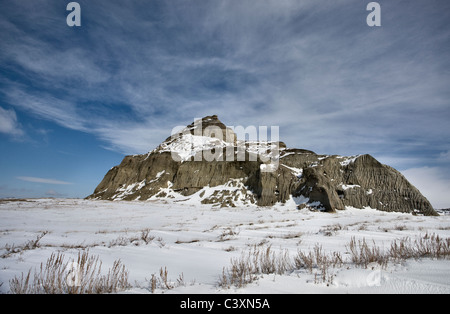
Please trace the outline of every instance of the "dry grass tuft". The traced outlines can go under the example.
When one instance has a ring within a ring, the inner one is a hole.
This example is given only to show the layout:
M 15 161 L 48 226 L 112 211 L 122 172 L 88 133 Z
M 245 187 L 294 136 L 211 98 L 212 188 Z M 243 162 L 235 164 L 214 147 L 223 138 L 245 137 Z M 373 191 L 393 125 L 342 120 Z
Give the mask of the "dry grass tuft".
M 381 267 L 386 267 L 389 262 L 399 263 L 412 258 L 416 259 L 425 258 L 445 259 L 450 257 L 450 238 L 443 239 L 435 234 L 426 234 L 413 240 L 408 237 L 392 241 L 389 250 L 384 251 L 374 244 L 370 248 L 365 239 L 356 241 L 354 236 L 347 247 L 351 254 L 352 261 L 355 265 L 367 268 L 368 264 L 373 262 L 378 263 Z
M 0 256 L 0 258 L 6 258 L 16 253 L 20 253 L 27 250 L 31 250 L 36 249 L 40 247 L 40 241 L 47 233 L 48 235 L 48 231 L 44 231 L 42 232 L 36 236 L 36 239 L 27 241 L 26 243 L 21 246 L 15 247 L 13 244 L 12 246 L 6 245 L 5 248 L 6 252 Z
M 364 267 L 365 269 L 371 263 L 377 263 L 384 268 L 386 267 L 389 259 L 389 256 L 384 253 L 380 248 L 373 243 L 372 248 L 368 245 L 365 239 L 360 240 L 356 241 L 355 237 L 352 237 L 347 247 L 350 252 L 351 256 L 351 260 L 355 265 Z
M 291 271 L 304 269 L 314 275 L 314 283 L 332 285 L 334 276 L 333 269 L 339 268 L 345 265 L 368 268 L 370 264 L 375 263 L 386 269 L 389 262 L 399 263 L 411 258 L 428 258 L 445 259 L 450 257 L 450 238 L 442 238 L 434 234 L 426 234 L 413 240 L 407 237 L 399 240 L 394 240 L 388 250 L 383 250 L 374 243 L 370 244 L 365 239 L 357 240 L 353 236 L 347 246 L 350 256 L 345 260 L 340 252 L 325 252 L 321 245 L 317 244 L 307 252 L 300 251 L 291 259 L 287 250 L 276 253 L 272 251 L 271 246 L 263 247 L 256 245 L 250 250 L 244 253 L 238 258 L 231 259 L 231 265 L 223 270 L 219 280 L 219 286 L 223 288 L 229 288 L 233 286 L 240 288 L 258 279 L 259 275 L 266 274 L 284 274 Z
M 326 254 L 323 250 L 321 245 L 316 244 L 314 248 L 307 253 L 300 251 L 299 250 L 297 254 L 294 258 L 294 262 L 296 269 L 307 269 L 311 274 L 314 273 L 315 275 L 315 279 L 314 281 L 316 284 L 321 283 L 325 283 L 329 285 L 333 283 L 334 274 L 331 272 L 331 268 L 341 267 L 344 263 L 342 256 L 339 252 L 333 252 L 330 254 Z
M 180 286 L 184 286 L 186 285 L 183 273 L 179 275 L 176 281 L 177 282 L 174 282 L 169 279 L 167 267 L 164 267 L 164 270 L 161 266 L 159 273 L 159 277 L 157 277 L 155 273 L 151 275 L 150 284 L 150 289 L 151 293 L 154 293 L 158 288 L 164 290 L 170 290 Z
M 435 234 L 428 235 L 428 233 L 423 236 L 419 237 L 414 240 L 408 237 L 397 240 L 392 242 L 389 252 L 389 257 L 394 261 L 403 261 L 412 258 L 416 259 L 423 258 L 427 258 L 446 259 L 450 257 L 450 238 L 442 238 Z
M 288 251 L 286 250 L 275 253 L 272 249 L 270 245 L 266 247 L 260 247 L 256 245 L 247 252 L 243 252 L 240 258 L 235 258 L 231 259 L 231 265 L 228 269 L 224 267 L 221 277 L 219 279 L 219 286 L 226 288 L 228 288 L 232 285 L 238 287 L 242 287 L 256 280 L 260 274 L 283 274 L 291 269 L 292 266 Z
M 90 256 L 88 251 L 78 253 L 77 261 L 65 262 L 65 256 L 60 253 L 53 253 L 48 259 L 45 264 L 41 263 L 39 270 L 29 270 L 26 276 L 22 273 L 20 278 L 14 277 L 10 282 L 10 292 L 14 294 L 88 294 L 111 293 L 124 290 L 130 286 L 128 282 L 128 272 L 120 260 L 116 260 L 106 275 L 101 275 L 101 267 L 102 263 L 97 256 Z

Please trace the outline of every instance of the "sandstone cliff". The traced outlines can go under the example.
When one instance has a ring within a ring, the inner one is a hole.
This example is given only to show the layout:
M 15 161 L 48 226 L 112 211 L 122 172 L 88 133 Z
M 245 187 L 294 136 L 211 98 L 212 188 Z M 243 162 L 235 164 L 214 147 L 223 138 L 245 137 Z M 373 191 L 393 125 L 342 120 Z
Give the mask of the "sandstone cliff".
M 208 116 L 193 123 L 180 132 L 170 137 L 154 150 L 144 155 L 126 156 L 120 165 L 112 168 L 88 198 L 93 199 L 120 200 L 144 200 L 162 198 L 175 198 L 180 201 L 194 201 L 222 206 L 234 206 L 252 204 L 267 206 L 293 199 L 300 208 L 307 207 L 327 211 L 344 210 L 346 206 L 361 208 L 370 207 L 385 211 L 407 212 L 428 215 L 437 215 L 428 200 L 396 170 L 380 163 L 370 155 L 364 155 L 347 157 L 334 155 L 319 155 L 307 150 L 286 148 L 283 142 L 249 142 L 239 141 L 233 130 L 227 127 L 215 116 Z

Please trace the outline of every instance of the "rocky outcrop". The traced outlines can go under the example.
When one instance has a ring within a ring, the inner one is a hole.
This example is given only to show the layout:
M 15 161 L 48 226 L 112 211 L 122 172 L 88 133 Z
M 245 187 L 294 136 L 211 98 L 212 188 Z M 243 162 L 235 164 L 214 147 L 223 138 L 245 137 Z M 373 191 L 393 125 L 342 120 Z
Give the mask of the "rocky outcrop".
M 215 116 L 208 116 L 195 122 L 169 138 L 148 154 L 125 157 L 120 165 L 112 168 L 88 198 L 93 199 L 120 200 L 144 200 L 162 198 L 173 198 L 178 201 L 206 203 L 221 206 L 243 206 L 251 204 L 268 206 L 294 199 L 300 209 L 304 207 L 327 211 L 343 210 L 348 206 L 359 208 L 370 207 L 385 211 L 407 212 L 428 215 L 437 215 L 428 200 L 396 170 L 380 163 L 370 155 L 364 155 L 347 157 L 334 155 L 319 155 L 307 150 L 286 148 L 283 142 L 249 142 L 239 141 L 232 129 L 227 127 Z

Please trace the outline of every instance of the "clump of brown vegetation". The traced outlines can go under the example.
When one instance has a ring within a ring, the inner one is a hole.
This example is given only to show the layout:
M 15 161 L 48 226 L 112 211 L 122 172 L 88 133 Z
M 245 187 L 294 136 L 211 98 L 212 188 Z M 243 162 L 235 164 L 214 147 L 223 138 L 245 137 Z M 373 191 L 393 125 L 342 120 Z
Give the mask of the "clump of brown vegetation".
M 34 270 L 30 269 L 26 275 L 22 273 L 21 277 L 16 277 L 10 280 L 10 292 L 14 294 L 89 294 L 112 293 L 124 290 L 130 286 L 128 282 L 128 271 L 120 260 L 116 260 L 106 274 L 101 273 L 102 262 L 100 261 L 98 256 L 89 255 L 88 251 L 78 252 L 77 259 L 67 263 L 65 256 L 60 253 L 53 253 L 47 260 L 45 264 L 41 263 L 40 268 Z
M 324 283 L 328 285 L 332 284 L 334 276 L 333 269 L 339 268 L 345 265 L 348 267 L 353 266 L 367 268 L 374 263 L 385 269 L 389 262 L 400 263 L 412 258 L 416 259 L 427 258 L 446 259 L 450 257 L 450 238 L 442 238 L 435 234 L 426 234 L 415 239 L 407 237 L 392 241 L 388 249 L 381 248 L 373 242 L 368 242 L 365 238 L 358 240 L 353 236 L 347 245 L 348 257 L 344 258 L 340 252 L 325 252 L 321 245 L 317 244 L 307 252 L 299 250 L 292 259 L 287 250 L 276 253 L 270 247 L 255 246 L 247 252 L 242 253 L 240 258 L 231 259 L 231 265 L 223 270 L 219 280 L 219 286 L 223 288 L 229 288 L 233 286 L 240 288 L 258 279 L 261 274 L 277 274 L 281 275 L 290 272 L 303 269 L 314 275 L 314 283 L 319 284 Z
M 176 287 L 183 286 L 187 285 L 185 283 L 184 275 L 183 273 L 179 275 L 176 281 L 177 282 L 174 282 L 169 279 L 167 267 L 164 267 L 164 270 L 161 266 L 159 273 L 159 277 L 154 274 L 151 275 L 150 284 L 150 290 L 153 294 L 158 288 L 164 290 L 170 290 Z

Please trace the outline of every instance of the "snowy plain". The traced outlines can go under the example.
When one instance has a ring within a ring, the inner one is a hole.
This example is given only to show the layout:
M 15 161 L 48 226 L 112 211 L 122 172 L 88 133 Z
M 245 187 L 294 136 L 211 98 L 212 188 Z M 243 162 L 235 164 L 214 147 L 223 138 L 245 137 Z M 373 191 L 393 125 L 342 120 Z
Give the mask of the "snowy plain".
M 0 200 L 0 293 L 10 293 L 10 281 L 45 263 L 52 253 L 62 252 L 65 257 L 75 259 L 80 250 L 89 250 L 89 254 L 99 256 L 104 270 L 112 266 L 115 260 L 120 259 L 129 272 L 130 287 L 121 293 L 178 293 L 197 294 L 234 293 L 269 294 L 328 293 L 450 293 L 450 259 L 435 259 L 431 258 L 409 259 L 403 262 L 391 262 L 385 267 L 361 267 L 350 263 L 349 242 L 353 239 L 366 241 L 383 249 L 388 249 L 393 241 L 408 237 L 412 239 L 433 234 L 445 239 L 450 237 L 450 216 L 429 217 L 400 213 L 389 213 L 368 208 L 364 209 L 349 208 L 335 213 L 324 213 L 307 209 L 297 210 L 294 200 L 271 207 L 258 207 L 253 204 L 230 208 L 218 208 L 211 205 L 199 205 L 194 202 L 180 199 L 141 201 L 109 201 L 70 199 L 28 199 L 11 201 Z M 259 275 L 257 280 L 242 287 L 221 287 L 219 283 L 224 268 L 229 267 L 231 259 L 238 259 L 244 253 L 256 247 L 270 248 L 275 252 L 288 252 L 289 256 L 294 256 L 300 251 L 308 252 L 319 245 L 326 252 L 339 252 L 345 261 L 343 266 L 331 269 L 332 279 L 325 282 L 319 282 L 316 275 L 304 269 L 293 269 L 283 274 L 269 274 Z M 159 273 L 161 268 L 167 270 L 169 280 L 174 283 L 172 290 L 159 287 L 152 291 L 150 279 Z M 24 245 L 38 238 L 38 243 L 32 247 Z M 143 233 L 147 233 L 146 241 L 142 238 Z M 182 278 L 181 284 L 176 284 L 178 278 Z

